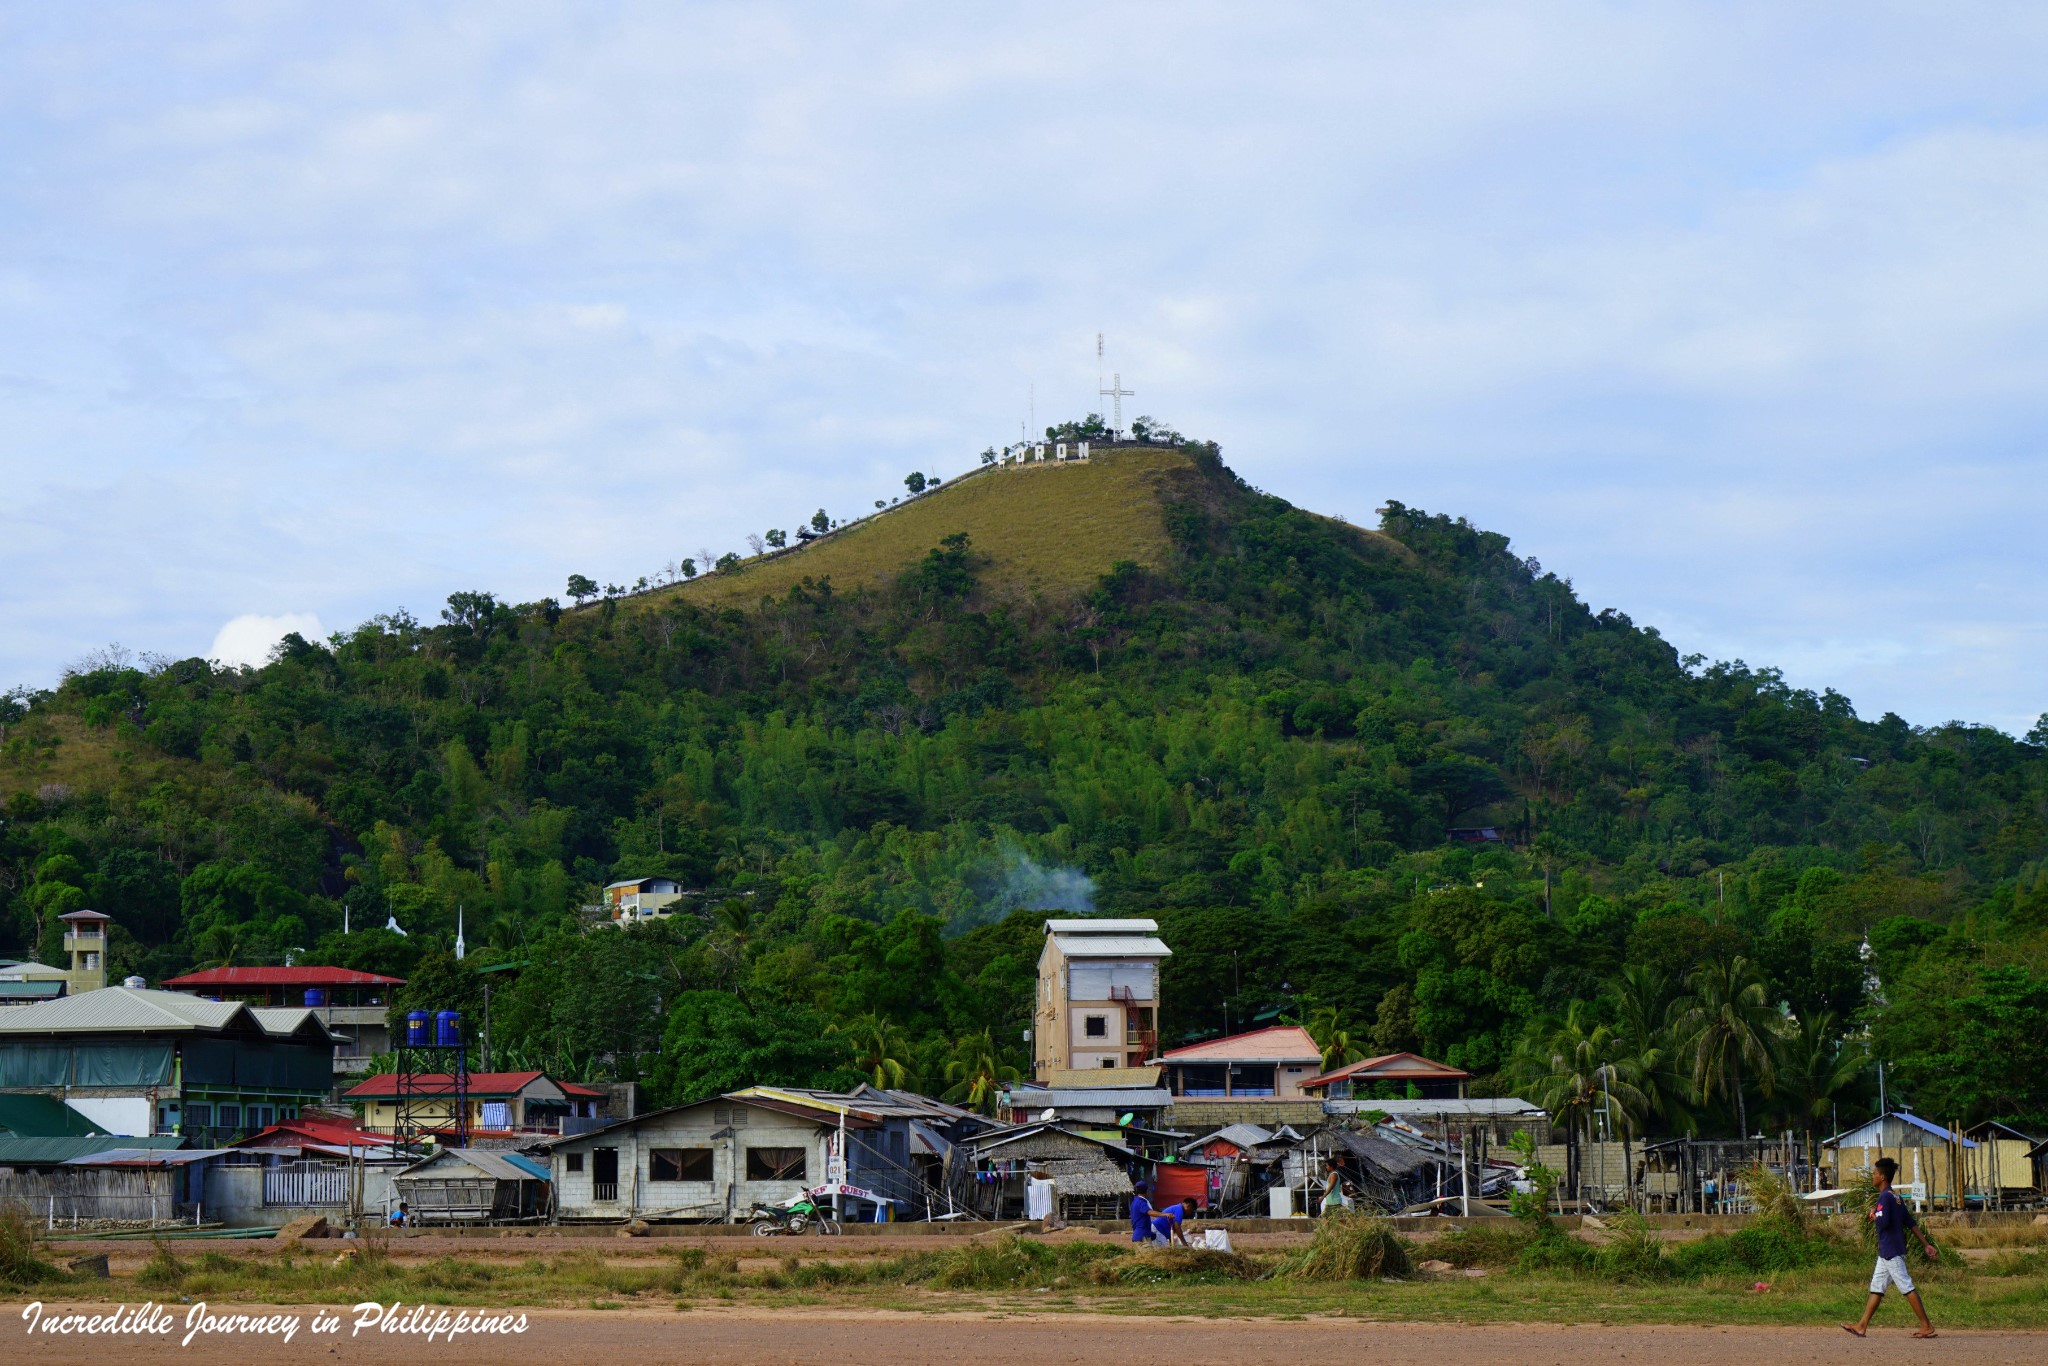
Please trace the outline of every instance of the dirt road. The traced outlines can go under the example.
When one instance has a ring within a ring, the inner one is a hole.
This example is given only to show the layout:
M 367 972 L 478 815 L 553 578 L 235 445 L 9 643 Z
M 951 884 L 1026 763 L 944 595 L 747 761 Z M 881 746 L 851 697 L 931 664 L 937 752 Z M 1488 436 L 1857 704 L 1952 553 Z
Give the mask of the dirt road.
M 180 1349 L 186 1305 L 172 1305 L 180 1324 L 163 1337 L 54 1336 L 26 1331 L 17 1301 L 0 1310 L 0 1358 L 28 1366 L 66 1366 L 129 1359 L 140 1349 L 199 1366 L 333 1362 L 497 1366 L 518 1362 L 687 1363 L 697 1366 L 955 1366 L 978 1361 L 1050 1366 L 1106 1360 L 1171 1362 L 1178 1366 L 1235 1366 L 1281 1360 L 1292 1366 L 1354 1366 L 1363 1358 L 1378 1366 L 1489 1366 L 1575 1366 L 1579 1363 L 1652 1363 L 1656 1366 L 1724 1366 L 1731 1361 L 1864 1364 L 1875 1354 L 1909 1354 L 1916 1362 L 2037 1363 L 2048 1356 L 2048 1335 L 1963 1331 L 1915 1344 L 1895 1325 L 1859 1343 L 1828 1323 L 1805 1329 L 1766 1328 L 1485 1326 L 1308 1321 L 1197 1320 L 1069 1315 L 926 1315 L 816 1311 L 528 1311 L 524 1334 L 427 1343 L 424 1337 L 367 1334 L 352 1341 L 345 1309 L 340 1333 L 322 1335 L 304 1329 L 288 1344 L 248 1334 L 206 1334 Z M 307 1308 L 270 1311 L 239 1304 L 226 1312 L 312 1314 Z

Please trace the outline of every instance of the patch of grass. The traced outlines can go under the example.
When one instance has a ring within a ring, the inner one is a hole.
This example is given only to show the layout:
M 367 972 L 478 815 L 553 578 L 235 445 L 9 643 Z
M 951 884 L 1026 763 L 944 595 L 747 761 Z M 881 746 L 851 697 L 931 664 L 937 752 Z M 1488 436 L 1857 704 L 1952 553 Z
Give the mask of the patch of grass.
M 1501 1221 L 1475 1222 L 1436 1237 L 1422 1247 L 1421 1252 L 1425 1259 L 1445 1261 L 1455 1268 L 1502 1268 L 1515 1265 L 1532 1238 L 1529 1232 L 1519 1221 Z
M 37 1255 L 34 1223 L 24 1210 L 14 1205 L 0 1206 L 0 1286 L 15 1288 L 43 1282 L 68 1279 L 67 1273 Z
M 1098 1259 L 1088 1269 L 1089 1280 L 1098 1285 L 1222 1284 L 1227 1282 L 1256 1280 L 1267 1273 L 1264 1265 L 1246 1256 L 1204 1248 L 1150 1248 L 1120 1256 Z
M 817 542 L 631 599 L 631 605 L 657 607 L 672 596 L 702 607 L 751 607 L 764 596 L 781 597 L 805 578 L 830 580 L 837 593 L 883 584 L 919 560 L 948 534 L 967 532 L 975 554 L 988 560 L 981 582 L 999 596 L 1023 598 L 1035 592 L 1064 596 L 1090 587 L 1121 560 L 1156 568 L 1165 562 L 1169 544 L 1161 509 L 1164 484 L 1193 466 L 1187 454 L 1162 448 L 1105 452 L 1084 463 L 1000 467 L 957 480 Z
M 1357 1212 L 1332 1214 L 1318 1221 L 1310 1246 L 1282 1260 L 1274 1272 L 1279 1277 L 1309 1281 L 1346 1281 L 1409 1277 L 1414 1272 L 1408 1244 L 1396 1235 L 1386 1219 Z

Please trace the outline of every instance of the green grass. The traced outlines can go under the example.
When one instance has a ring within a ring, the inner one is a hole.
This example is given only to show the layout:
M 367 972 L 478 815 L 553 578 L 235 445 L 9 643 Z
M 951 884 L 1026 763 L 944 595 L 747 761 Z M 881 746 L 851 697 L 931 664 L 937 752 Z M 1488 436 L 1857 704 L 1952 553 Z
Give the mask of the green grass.
M 418 1263 L 395 1262 L 374 1242 L 307 1247 L 282 1256 L 210 1250 L 187 1261 L 160 1252 L 137 1276 L 88 1283 L 60 1273 L 36 1286 L 46 1299 L 75 1282 L 96 1298 L 183 1296 L 215 1302 L 346 1303 L 371 1298 L 443 1305 L 605 1307 L 664 1305 L 683 1311 L 708 1302 L 775 1308 L 909 1309 L 923 1312 L 1020 1311 L 1280 1318 L 1341 1317 L 1388 1321 L 1745 1324 L 1813 1324 L 1855 1315 L 1862 1303 L 1867 1269 L 1859 1250 L 1845 1246 L 1794 1254 L 1791 1269 L 1764 1273 L 1741 1268 L 1744 1257 L 1784 1257 L 1784 1251 L 1734 1234 L 1666 1250 L 1657 1271 L 1645 1274 L 1591 1247 L 1538 1269 L 1505 1238 L 1445 1238 L 1404 1255 L 1493 1263 L 1480 1279 L 1458 1274 L 1385 1278 L 1401 1264 L 1363 1227 L 1333 1237 L 1324 1254 L 1294 1268 L 1288 1258 L 1185 1251 L 1133 1251 L 1116 1244 L 997 1238 L 895 1256 L 766 1259 L 694 1248 L 620 1265 L 589 1252 L 536 1257 L 512 1264 L 444 1258 Z M 1984 1266 L 1915 1267 L 1939 1326 L 2048 1330 L 2048 1272 L 2040 1253 L 2012 1249 Z M 1349 1279 L 1308 1279 L 1310 1263 L 1320 1275 L 1349 1266 Z
M 1158 568 L 1169 549 L 1160 503 L 1176 478 L 1192 472 L 1191 460 L 1180 452 L 1160 448 L 1102 452 L 1087 462 L 1002 467 L 963 478 L 800 549 L 745 562 L 735 569 L 639 596 L 632 604 L 653 607 L 672 597 L 705 607 L 752 606 L 764 596 L 780 597 L 804 578 L 829 579 L 838 593 L 887 582 L 955 532 L 967 532 L 976 553 L 988 559 L 981 581 L 999 597 L 1064 596 L 1089 588 L 1120 560 Z

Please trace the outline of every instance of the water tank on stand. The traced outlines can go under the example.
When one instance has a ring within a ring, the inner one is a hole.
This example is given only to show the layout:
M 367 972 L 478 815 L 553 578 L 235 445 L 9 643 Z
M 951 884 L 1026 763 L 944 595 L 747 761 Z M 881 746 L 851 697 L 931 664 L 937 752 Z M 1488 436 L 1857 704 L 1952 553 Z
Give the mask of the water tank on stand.
M 409 1047 L 426 1047 L 431 1043 L 430 1019 L 428 1012 L 421 1010 L 409 1011 L 405 1020 L 405 1044 Z
M 304 990 L 303 1003 L 307 1008 L 320 1008 L 326 1005 L 326 993 L 323 988 L 315 987 L 309 987 Z
M 442 1010 L 435 1015 L 435 1045 L 439 1047 L 459 1047 L 461 1043 L 461 1012 L 450 1010 Z

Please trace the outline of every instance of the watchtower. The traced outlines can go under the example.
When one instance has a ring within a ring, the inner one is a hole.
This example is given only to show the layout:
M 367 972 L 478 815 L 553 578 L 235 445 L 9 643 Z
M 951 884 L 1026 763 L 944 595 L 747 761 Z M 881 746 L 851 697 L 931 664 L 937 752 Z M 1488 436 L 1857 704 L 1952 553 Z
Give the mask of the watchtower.
M 66 994 L 72 996 L 106 987 L 106 928 L 111 922 L 111 916 L 88 909 L 81 909 L 59 917 L 66 927 L 62 944 L 69 955 Z

